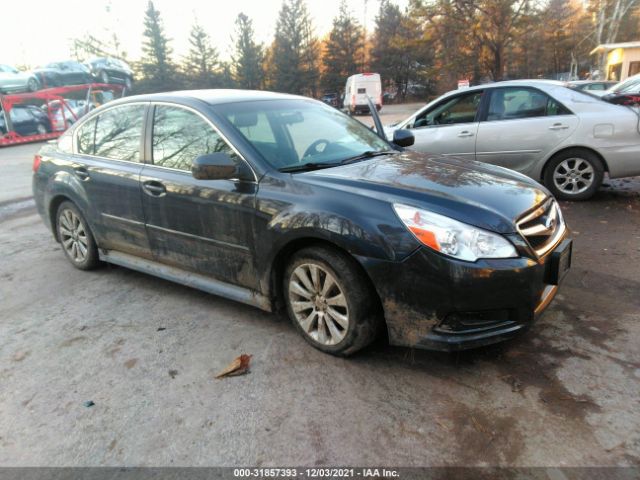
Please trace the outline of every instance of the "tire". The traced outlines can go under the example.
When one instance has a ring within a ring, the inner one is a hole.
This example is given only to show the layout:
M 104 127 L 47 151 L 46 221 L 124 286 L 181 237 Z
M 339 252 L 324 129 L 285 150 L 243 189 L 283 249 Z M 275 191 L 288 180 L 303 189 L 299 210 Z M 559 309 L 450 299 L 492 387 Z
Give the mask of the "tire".
M 27 85 L 29 92 L 34 92 L 38 90 L 39 88 L 39 84 L 36 78 L 30 78 Z
M 584 149 L 577 148 L 564 151 L 551 158 L 546 167 L 543 180 L 545 185 L 558 200 L 580 201 L 589 199 L 594 195 L 602 183 L 604 176 L 604 167 L 600 159 L 594 152 Z
M 64 201 L 59 207 L 56 214 L 56 224 L 57 234 L 66 257 L 73 266 L 81 270 L 90 270 L 95 268 L 100 264 L 97 246 L 91 231 L 84 217 L 75 205 L 69 201 Z
M 376 337 L 382 325 L 382 317 L 376 292 L 372 288 L 354 260 L 346 255 L 336 250 L 322 246 L 304 248 L 294 255 L 285 270 L 283 281 L 283 295 L 289 317 L 305 340 L 320 351 L 338 356 L 348 356 L 369 345 Z

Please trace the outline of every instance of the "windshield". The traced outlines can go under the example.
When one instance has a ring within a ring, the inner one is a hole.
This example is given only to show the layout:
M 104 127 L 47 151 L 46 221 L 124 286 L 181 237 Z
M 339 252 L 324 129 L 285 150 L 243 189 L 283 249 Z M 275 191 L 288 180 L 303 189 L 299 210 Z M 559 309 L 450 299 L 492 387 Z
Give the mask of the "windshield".
M 333 108 L 312 100 L 291 100 L 261 101 L 225 104 L 216 106 L 216 110 L 220 112 L 256 149 L 269 164 L 278 169 L 289 168 L 307 165 L 326 166 L 333 165 L 364 154 L 368 155 L 391 150 L 391 146 L 363 124 L 339 112 Z

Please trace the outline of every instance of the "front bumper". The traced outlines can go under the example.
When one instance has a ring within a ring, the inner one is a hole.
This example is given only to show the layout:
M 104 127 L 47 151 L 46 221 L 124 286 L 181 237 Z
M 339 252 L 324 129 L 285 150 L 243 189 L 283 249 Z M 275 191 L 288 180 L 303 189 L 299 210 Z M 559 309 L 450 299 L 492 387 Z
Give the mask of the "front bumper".
M 556 278 L 557 253 L 571 248 L 570 241 L 564 238 L 542 259 L 522 257 L 510 259 L 485 259 L 473 263 L 460 261 L 438 254 L 425 247 L 419 249 L 402 262 L 391 262 L 367 259 L 361 259 L 381 298 L 391 344 L 444 351 L 461 350 L 504 341 L 527 329 L 546 309 L 556 295 L 561 278 Z

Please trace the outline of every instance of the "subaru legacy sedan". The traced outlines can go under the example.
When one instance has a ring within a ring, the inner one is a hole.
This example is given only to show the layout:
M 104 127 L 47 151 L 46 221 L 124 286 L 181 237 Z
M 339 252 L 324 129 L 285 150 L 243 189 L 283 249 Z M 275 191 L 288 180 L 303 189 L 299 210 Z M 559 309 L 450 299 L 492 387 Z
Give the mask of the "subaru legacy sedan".
M 303 337 L 316 348 L 335 355 L 351 355 L 385 332 L 391 344 L 446 350 L 467 348 L 504 340 L 527 328 L 547 308 L 571 262 L 571 241 L 558 204 L 546 189 L 521 174 L 485 164 L 406 151 L 414 137 L 400 129 L 390 142 L 352 118 L 320 102 L 306 98 L 265 92 L 205 90 L 129 97 L 98 108 L 79 121 L 54 144 L 46 145 L 34 159 L 33 187 L 38 209 L 72 266 L 88 271 L 104 261 L 151 274 L 267 310 L 286 312 Z

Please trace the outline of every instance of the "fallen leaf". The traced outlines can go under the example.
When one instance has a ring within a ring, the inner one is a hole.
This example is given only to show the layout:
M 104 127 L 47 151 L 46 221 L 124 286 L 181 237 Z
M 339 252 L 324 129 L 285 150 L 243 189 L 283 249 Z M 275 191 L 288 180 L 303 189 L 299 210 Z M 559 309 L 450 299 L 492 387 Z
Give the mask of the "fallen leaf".
M 249 372 L 249 366 L 252 355 L 242 354 L 238 357 L 221 372 L 214 378 L 219 379 L 225 377 L 242 375 Z

